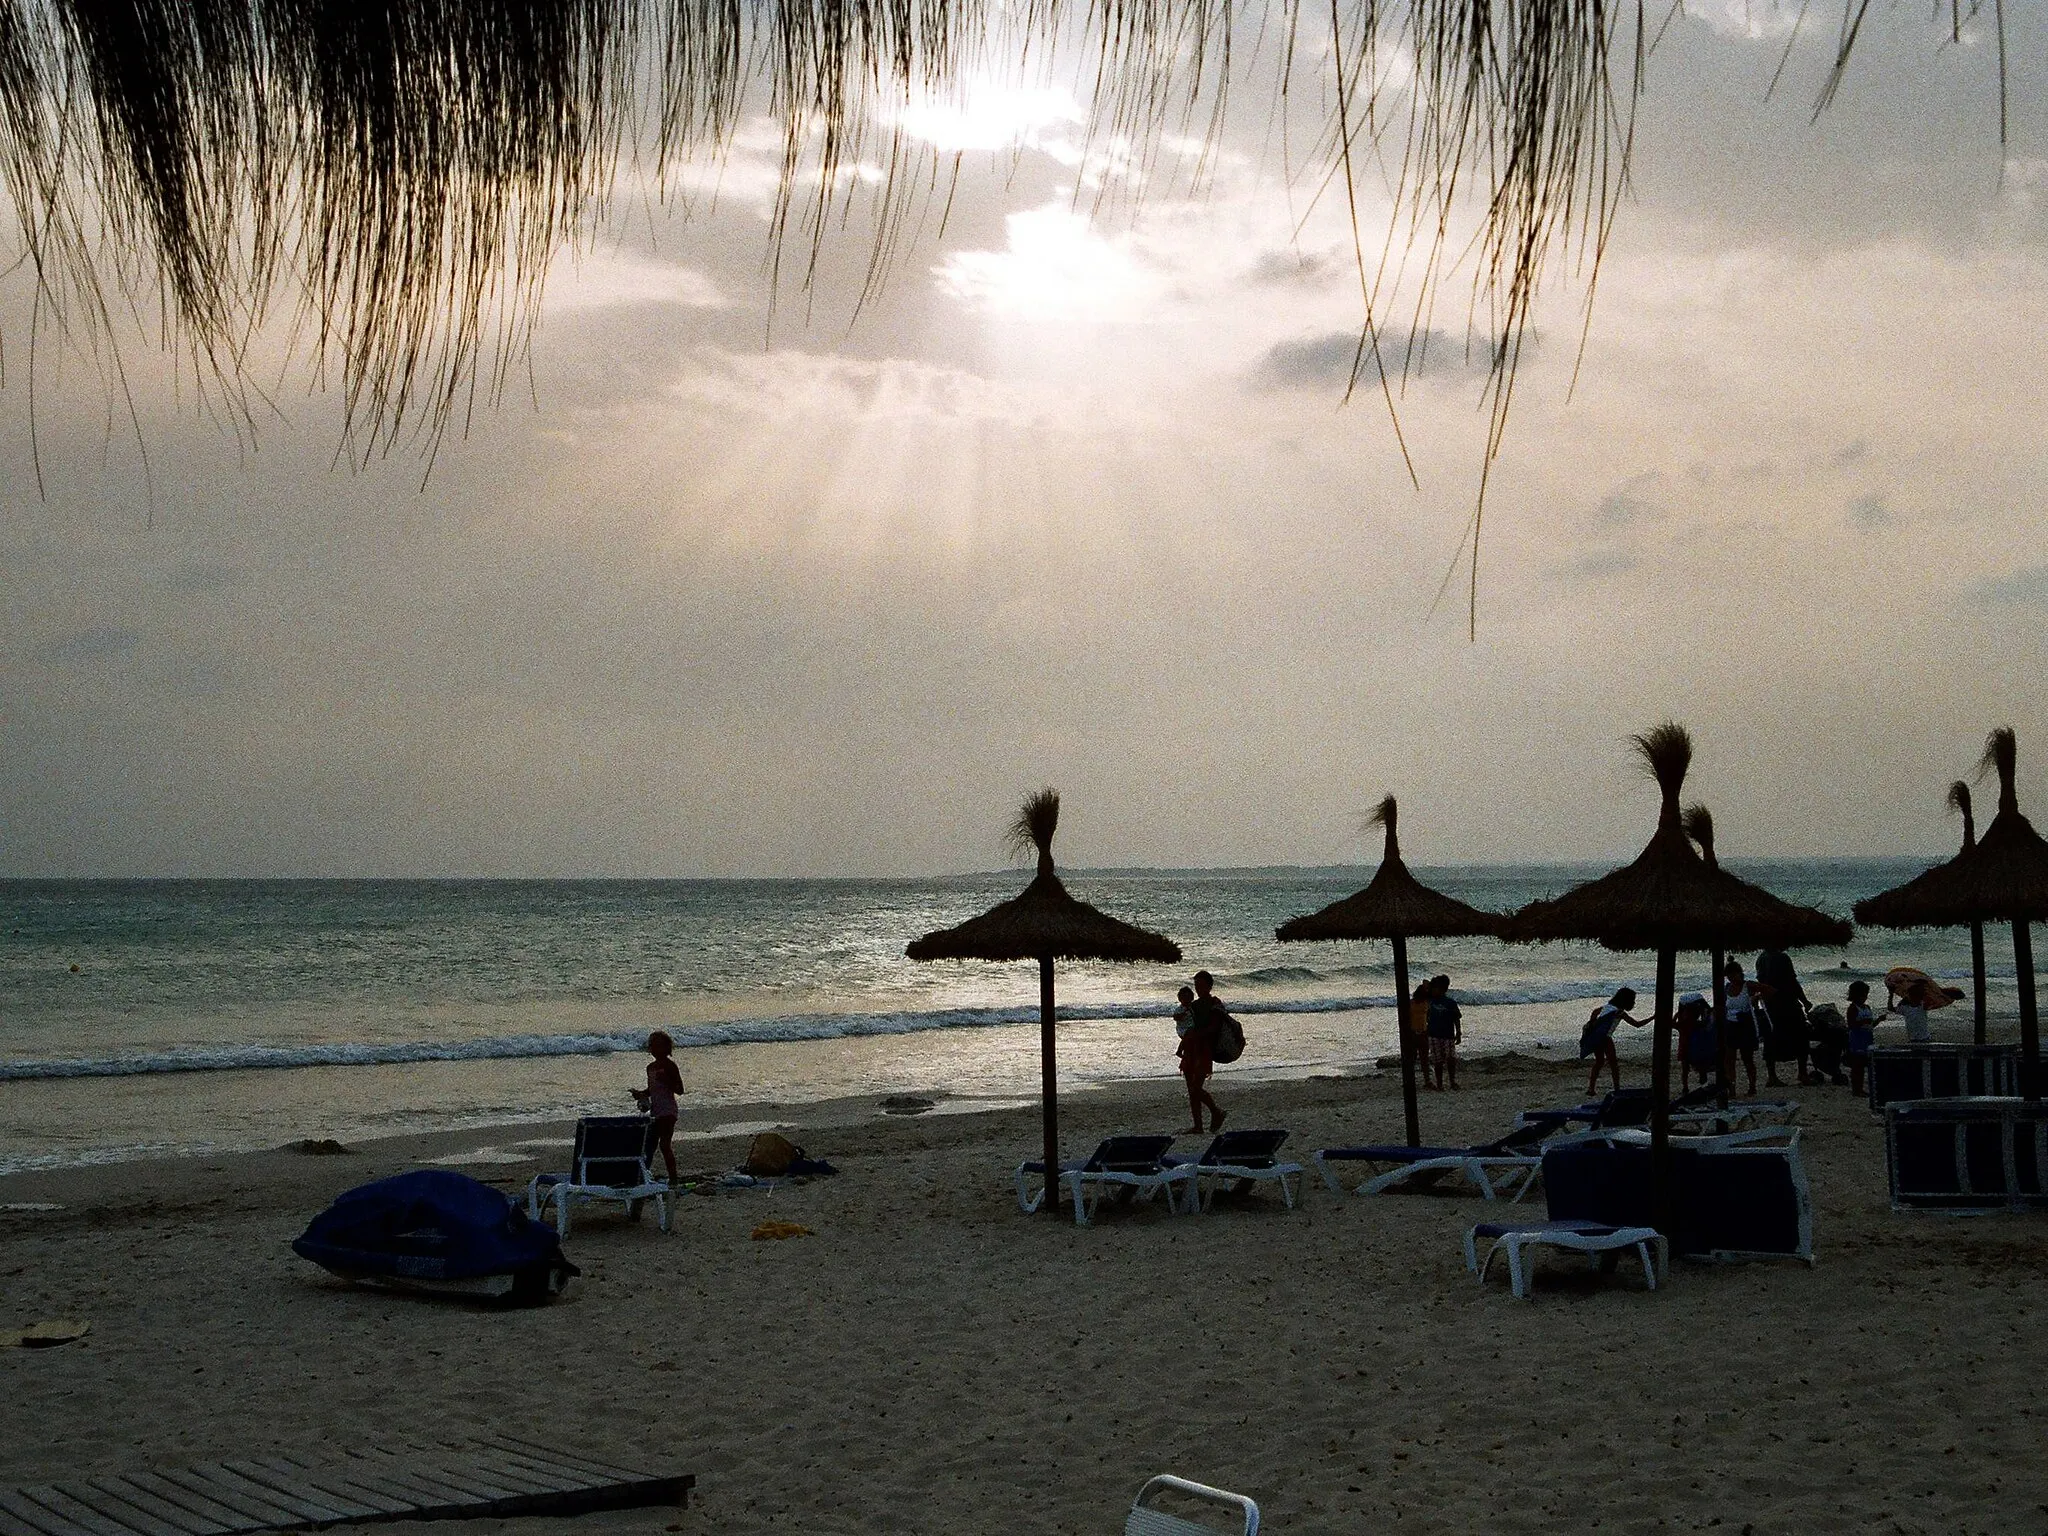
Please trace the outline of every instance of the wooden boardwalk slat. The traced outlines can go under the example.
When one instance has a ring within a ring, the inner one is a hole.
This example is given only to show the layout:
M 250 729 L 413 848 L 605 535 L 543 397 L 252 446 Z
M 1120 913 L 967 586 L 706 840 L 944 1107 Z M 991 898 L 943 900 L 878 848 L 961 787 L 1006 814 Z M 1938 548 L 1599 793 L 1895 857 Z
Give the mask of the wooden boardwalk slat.
M 191 1536 L 224 1536 L 235 1528 L 207 1515 L 181 1506 L 121 1477 L 90 1479 L 88 1486 L 112 1495 L 126 1503 L 146 1510 L 166 1524 L 187 1532 Z
M 333 1525 L 365 1525 L 412 1519 L 573 1515 L 600 1510 L 685 1504 L 694 1477 L 628 1467 L 506 1435 L 479 1441 L 433 1441 L 397 1448 L 350 1448 L 324 1460 L 304 1455 L 277 1455 L 156 1470 L 141 1469 L 44 1487 L 0 1490 L 0 1536 L 245 1536 Z
M 186 1510 L 220 1525 L 226 1532 L 243 1533 L 262 1528 L 260 1523 L 245 1514 L 174 1483 L 153 1471 L 137 1470 L 122 1474 L 121 1482 L 154 1495 L 167 1504 Z
M 454 1489 L 463 1499 L 491 1504 L 522 1498 L 527 1491 L 499 1482 L 471 1468 L 443 1457 L 401 1456 L 389 1453 L 379 1453 L 382 1469 Z
M 507 1449 L 488 1448 L 489 1454 L 484 1457 L 484 1464 L 497 1474 L 516 1474 L 558 1493 L 580 1491 L 594 1485 L 587 1477 L 520 1456 Z
M 248 1531 L 283 1528 L 299 1519 L 295 1513 L 267 1500 L 251 1497 L 242 1490 L 206 1477 L 202 1468 L 163 1469 L 157 1475 L 173 1485 L 235 1512 L 244 1519 Z
M 293 1474 L 270 1471 L 259 1463 L 237 1460 L 219 1463 L 222 1468 L 270 1493 L 333 1509 L 346 1519 L 357 1520 L 380 1516 L 387 1511 L 360 1500 L 310 1486 L 308 1480 Z
M 17 1490 L 0 1491 L 0 1509 L 45 1536 L 93 1536 L 92 1532 L 30 1500 Z
M 347 1467 L 350 1477 L 360 1485 L 413 1500 L 422 1518 L 435 1518 L 443 1511 L 471 1506 L 476 1502 L 473 1496 L 421 1475 L 409 1468 L 368 1463 L 363 1457 L 352 1455 Z
M 528 1455 L 545 1459 L 568 1470 L 580 1472 L 602 1482 L 625 1480 L 639 1481 L 649 1476 L 644 1471 L 598 1460 L 581 1452 L 528 1441 L 511 1435 L 499 1434 L 487 1438 L 486 1444 L 504 1445 Z
M 123 1525 L 104 1516 L 54 1487 L 39 1486 L 20 1490 L 24 1497 L 97 1536 L 131 1536 Z
M 331 1502 L 268 1488 L 219 1463 L 208 1463 L 189 1469 L 210 1483 L 228 1488 L 249 1499 L 266 1502 L 282 1509 L 292 1518 L 294 1524 L 325 1524 L 345 1522 L 349 1517 L 348 1512 Z
M 381 1518 L 404 1518 L 417 1509 L 416 1503 L 363 1486 L 338 1469 L 311 1466 L 286 1456 L 251 1464 L 271 1474 L 301 1480 L 314 1489 L 330 1492 L 370 1508 Z
M 194 1536 L 184 1526 L 165 1519 L 141 1503 L 139 1493 L 136 1500 L 124 1500 L 88 1483 L 57 1484 L 56 1490 L 111 1522 L 117 1527 L 145 1536 Z
M 572 1466 L 545 1454 L 513 1446 L 489 1445 L 479 1449 L 490 1457 L 490 1465 L 522 1469 L 532 1476 L 550 1478 L 558 1482 L 565 1491 L 582 1491 L 619 1481 L 614 1475 L 597 1473 L 589 1469 Z

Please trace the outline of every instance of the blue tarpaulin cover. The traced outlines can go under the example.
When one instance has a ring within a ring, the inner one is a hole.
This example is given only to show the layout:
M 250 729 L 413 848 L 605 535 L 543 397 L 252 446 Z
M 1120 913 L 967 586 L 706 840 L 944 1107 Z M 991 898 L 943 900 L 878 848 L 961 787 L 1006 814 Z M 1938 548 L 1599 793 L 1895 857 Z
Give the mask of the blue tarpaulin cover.
M 453 1170 L 426 1169 L 413 1171 L 351 1189 L 315 1218 L 292 1246 L 299 1255 L 343 1277 L 438 1281 L 467 1280 L 499 1275 L 577 1273 L 563 1257 L 555 1230 L 530 1220 L 518 1200 Z

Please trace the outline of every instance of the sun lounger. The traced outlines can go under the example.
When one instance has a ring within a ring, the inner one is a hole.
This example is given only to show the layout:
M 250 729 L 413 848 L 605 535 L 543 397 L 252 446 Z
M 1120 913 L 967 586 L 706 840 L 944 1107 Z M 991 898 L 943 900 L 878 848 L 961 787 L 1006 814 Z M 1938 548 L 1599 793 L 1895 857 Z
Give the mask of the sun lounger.
M 1612 1090 L 1601 1099 L 1561 1109 L 1524 1110 L 1517 1115 L 1516 1124 L 1518 1129 L 1541 1129 L 1546 1135 L 1575 1126 L 1596 1129 L 1647 1124 L 1652 1108 L 1652 1092 L 1646 1088 Z
M 1686 1134 L 1715 1135 L 1768 1126 L 1788 1125 L 1796 1121 L 1802 1108 L 1800 1101 L 1786 1099 L 1770 1100 L 1733 1100 L 1724 1109 L 1711 1102 L 1672 1106 L 1669 1123 L 1675 1132 Z
M 1527 1249 L 1544 1246 L 1590 1255 L 1602 1267 L 1610 1266 L 1616 1254 L 1633 1250 L 1641 1261 L 1648 1289 L 1656 1289 L 1668 1268 L 1668 1244 L 1663 1236 L 1648 1226 L 1616 1226 L 1584 1220 L 1554 1220 L 1528 1223 L 1481 1223 L 1468 1230 L 1465 1239 L 1466 1266 L 1483 1282 L 1496 1254 L 1506 1252 L 1513 1296 L 1528 1300 L 1532 1290 L 1533 1268 L 1525 1256 Z M 1483 1261 L 1478 1255 L 1478 1242 L 1490 1242 Z
M 1159 1475 L 1149 1480 L 1140 1490 L 1127 1517 L 1124 1536 L 1216 1536 L 1225 1531 L 1242 1536 L 1258 1536 L 1260 1516 L 1257 1504 L 1247 1497 L 1170 1475 Z M 1228 1526 L 1206 1523 L 1177 1515 L 1158 1507 L 1161 1499 L 1172 1499 L 1229 1518 Z
M 1063 1162 L 1058 1183 L 1071 1195 L 1077 1224 L 1088 1225 L 1104 1192 L 1114 1191 L 1119 1197 L 1146 1200 L 1164 1190 L 1169 1212 L 1178 1211 L 1174 1188 L 1188 1179 L 1181 1169 L 1162 1162 L 1174 1139 L 1170 1136 L 1124 1136 L 1107 1137 L 1086 1160 Z M 1020 1162 L 1014 1176 L 1019 1207 L 1028 1214 L 1040 1209 L 1047 1187 L 1043 1160 Z M 1030 1183 L 1035 1177 L 1039 1187 L 1033 1191 Z
M 558 1234 L 565 1239 L 570 1231 L 572 1207 L 578 1203 L 615 1202 L 625 1206 L 628 1217 L 637 1220 L 642 1204 L 654 1203 L 662 1232 L 668 1232 L 670 1185 L 651 1174 L 649 1160 L 655 1147 L 652 1121 L 646 1116 L 583 1117 L 577 1123 L 569 1173 L 537 1175 L 527 1188 L 528 1216 L 539 1221 L 552 1201 Z
M 2010 1043 L 1981 1046 L 1935 1042 L 1872 1050 L 1867 1075 L 1869 1105 L 1873 1113 L 1882 1113 L 1887 1103 L 1979 1096 L 2016 1096 L 2019 1092 L 2017 1050 Z
M 1888 1103 L 1885 1109 L 1888 1174 L 1893 1208 L 1977 1211 L 2040 1208 L 2048 1203 L 2048 1106 L 2007 1097 L 1971 1097 Z
M 1801 1132 L 1797 1127 L 1767 1126 L 1715 1136 L 1671 1136 L 1670 1143 L 1674 1181 L 1675 1228 L 1667 1233 L 1674 1254 L 1728 1257 L 1794 1257 L 1813 1263 L 1811 1198 L 1799 1150 Z M 1545 1148 L 1543 1173 L 1549 1216 L 1617 1226 L 1653 1226 L 1649 1132 L 1627 1129 L 1581 1133 L 1552 1140 Z
M 1279 1188 L 1286 1208 L 1293 1209 L 1302 1167 L 1299 1163 L 1278 1161 L 1277 1152 L 1290 1134 L 1285 1130 L 1249 1129 L 1220 1132 L 1199 1156 L 1169 1155 L 1163 1159 L 1166 1165 L 1181 1172 L 1190 1185 L 1184 1200 L 1188 1210 L 1207 1209 L 1221 1189 L 1239 1193 L 1259 1183 L 1273 1183 Z
M 1517 1202 L 1528 1193 L 1543 1166 L 1538 1146 L 1547 1129 L 1541 1126 L 1521 1126 L 1496 1142 L 1467 1147 L 1409 1147 L 1396 1144 L 1324 1149 L 1314 1153 L 1314 1161 L 1326 1185 L 1334 1192 L 1342 1191 L 1331 1165 L 1348 1162 L 1391 1165 L 1387 1171 L 1370 1177 L 1354 1190 L 1360 1194 L 1377 1194 L 1410 1182 L 1430 1184 L 1447 1174 L 1458 1174 L 1478 1188 L 1482 1197 L 1490 1200 L 1505 1195 Z

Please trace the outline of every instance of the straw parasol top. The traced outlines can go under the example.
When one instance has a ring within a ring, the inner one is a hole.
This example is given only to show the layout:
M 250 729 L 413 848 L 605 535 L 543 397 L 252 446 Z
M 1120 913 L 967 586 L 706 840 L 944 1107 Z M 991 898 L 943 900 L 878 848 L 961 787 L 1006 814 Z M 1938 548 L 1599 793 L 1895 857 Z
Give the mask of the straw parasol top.
M 1982 835 L 1953 858 L 1902 885 L 1856 904 L 1857 921 L 1892 928 L 1954 926 L 1976 921 L 2032 921 L 2048 919 L 2048 846 L 2018 808 L 2015 789 L 2016 737 L 2010 726 L 1990 733 L 1978 774 L 1995 771 L 2000 785 L 1998 812 Z M 1961 808 L 1968 817 L 1966 786 L 1965 791 Z M 1950 804 L 1956 805 L 1955 788 L 1950 789 Z
M 1310 915 L 1293 918 L 1275 930 L 1278 940 L 1293 941 L 1499 935 L 1502 919 L 1498 914 L 1481 911 L 1423 885 L 1406 869 L 1398 848 L 1396 797 L 1387 794 L 1371 814 L 1368 823 L 1385 829 L 1384 855 L 1376 874 L 1365 888 Z
M 1714 948 L 1735 949 L 1847 944 L 1850 926 L 1815 909 L 1793 905 L 1727 872 L 1692 846 L 1678 802 L 1692 757 L 1692 745 L 1685 727 L 1667 721 L 1632 738 L 1632 743 L 1661 790 L 1660 816 L 1656 833 L 1634 863 L 1550 899 L 1532 902 L 1506 920 L 1504 936 L 1515 941 L 1591 940 L 1617 951 Z M 1712 820 L 1701 811 L 1693 818 L 1711 850 Z
M 1180 962 L 1180 947 L 1163 936 L 1116 919 L 1071 896 L 1056 875 L 1050 851 L 1059 816 L 1059 793 L 1049 788 L 1027 797 L 1009 836 L 1014 847 L 1037 850 L 1037 874 L 1021 894 L 957 926 L 928 934 L 905 947 L 912 960 L 965 959 L 1000 961 L 1061 959 Z

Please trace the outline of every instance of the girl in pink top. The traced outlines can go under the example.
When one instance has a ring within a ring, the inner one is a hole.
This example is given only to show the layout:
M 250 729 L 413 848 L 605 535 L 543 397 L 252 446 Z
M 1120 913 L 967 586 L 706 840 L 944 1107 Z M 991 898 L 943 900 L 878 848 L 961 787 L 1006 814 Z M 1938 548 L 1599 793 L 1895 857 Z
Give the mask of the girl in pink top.
M 657 1030 L 650 1034 L 646 1047 L 652 1058 L 646 1068 L 646 1089 L 633 1091 L 633 1097 L 651 1119 L 669 1182 L 674 1185 L 679 1175 L 671 1143 L 679 1110 L 678 1095 L 684 1090 L 680 1072 L 672 1057 L 674 1047 L 672 1039 L 666 1032 Z

